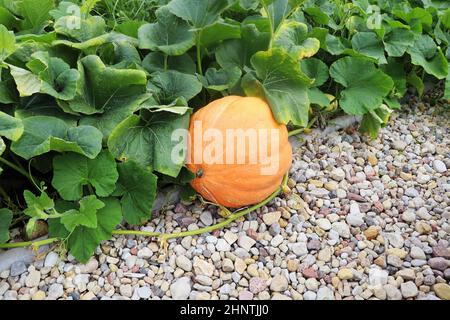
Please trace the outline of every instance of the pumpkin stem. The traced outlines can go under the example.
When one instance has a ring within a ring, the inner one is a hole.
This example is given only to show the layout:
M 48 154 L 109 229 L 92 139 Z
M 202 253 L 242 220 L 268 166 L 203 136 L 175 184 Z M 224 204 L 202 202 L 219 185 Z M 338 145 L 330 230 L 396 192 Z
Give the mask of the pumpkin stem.
M 201 168 L 199 168 L 196 172 L 196 178 L 202 178 L 204 173 L 203 169 Z

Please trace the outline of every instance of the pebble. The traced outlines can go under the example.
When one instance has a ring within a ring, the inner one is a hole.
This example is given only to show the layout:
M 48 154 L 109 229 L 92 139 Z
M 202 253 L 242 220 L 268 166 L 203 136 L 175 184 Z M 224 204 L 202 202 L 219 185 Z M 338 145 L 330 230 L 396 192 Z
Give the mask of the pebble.
M 278 292 L 282 292 L 288 289 L 288 280 L 282 275 L 275 275 L 277 276 L 273 277 L 270 285 L 270 289 L 273 291 Z
M 50 268 L 54 267 L 57 263 L 59 259 L 59 255 L 55 252 L 49 252 L 46 257 L 44 263 L 44 267 L 48 267 Z
M 322 287 L 318 289 L 316 299 L 319 300 L 335 300 L 334 294 L 332 290 L 327 287 Z
M 348 280 L 353 278 L 353 272 L 352 270 L 347 268 L 344 268 L 339 270 L 337 276 L 338 274 L 339 279 L 344 280 Z
M 11 277 L 15 277 L 20 275 L 27 271 L 27 268 L 24 262 L 22 261 L 17 261 L 13 263 L 12 262 L 10 269 L 10 275 Z
M 273 211 L 275 212 L 271 212 L 264 214 L 262 218 L 264 223 L 268 226 L 270 226 L 275 223 L 278 222 L 281 217 L 281 212 L 277 211 Z
M 247 251 L 251 251 L 250 250 L 256 242 L 255 240 L 245 235 L 240 235 L 237 241 L 237 243 L 239 246 Z
M 403 283 L 400 285 L 400 289 L 403 297 L 406 298 L 411 298 L 417 296 L 418 292 L 418 289 L 414 282 L 410 281 Z
M 335 168 L 330 174 L 331 178 L 336 181 L 342 181 L 345 177 L 345 173 L 343 169 L 341 168 Z
M 437 159 L 433 161 L 433 167 L 435 171 L 439 173 L 443 173 L 447 171 L 447 168 L 444 162 L 440 160 Z
M 149 286 L 138 287 L 137 292 L 138 296 L 143 299 L 149 299 L 151 295 L 151 290 Z
M 304 242 L 298 242 L 290 245 L 290 248 L 295 255 L 299 257 L 301 257 L 307 254 L 308 253 L 307 244 Z
M 189 277 L 182 277 L 173 282 L 170 287 L 170 291 L 171 293 L 172 299 L 177 300 L 186 300 L 191 292 L 191 281 Z
M 445 300 L 450 300 L 450 285 L 445 283 L 438 283 L 433 286 L 433 289 L 436 294 L 440 299 Z
M 350 238 L 350 230 L 348 225 L 344 222 L 334 222 L 332 225 L 332 230 L 336 231 L 339 235 L 340 237 L 345 238 Z
M 41 276 L 40 272 L 36 270 L 32 270 L 34 271 L 30 271 L 28 276 L 27 276 L 25 281 L 25 285 L 30 288 L 32 287 L 36 287 L 39 285 Z
M 185 271 L 190 272 L 192 269 L 192 263 L 190 259 L 183 255 L 179 255 L 181 256 L 177 256 L 175 262 L 178 267 Z
M 444 258 L 440 257 L 435 257 L 428 260 L 428 265 L 433 269 L 443 271 L 449 267 L 450 267 L 450 263 Z
M 213 219 L 212 215 L 210 211 L 203 211 L 201 215 L 200 216 L 200 220 L 205 226 L 209 226 L 213 224 Z
M 331 228 L 331 223 L 328 219 L 324 218 L 321 218 L 316 221 L 317 226 L 318 226 L 322 229 L 326 231 L 330 230 Z

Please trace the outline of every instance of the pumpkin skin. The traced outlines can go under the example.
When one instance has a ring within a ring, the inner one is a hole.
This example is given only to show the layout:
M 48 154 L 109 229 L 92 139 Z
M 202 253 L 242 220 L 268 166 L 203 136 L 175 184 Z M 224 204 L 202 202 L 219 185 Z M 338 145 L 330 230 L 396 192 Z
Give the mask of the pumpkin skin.
M 277 189 L 281 183 L 284 175 L 292 164 L 292 148 L 288 141 L 288 132 L 285 125 L 277 123 L 267 103 L 258 97 L 227 96 L 210 103 L 193 114 L 190 121 L 187 166 L 196 176 L 191 182 L 192 187 L 205 199 L 226 207 L 237 208 L 261 202 Z M 255 150 L 249 146 L 249 136 L 245 141 L 245 162 L 240 164 L 237 160 L 236 139 L 233 146 L 235 157 L 231 164 L 226 161 L 219 163 L 213 163 L 204 160 L 202 156 L 195 161 L 196 152 L 203 154 L 211 140 L 204 139 L 199 144 L 196 135 L 202 134 L 209 129 L 214 129 L 222 135 L 224 141 L 222 150 L 210 154 L 216 154 L 223 153 L 226 160 L 226 138 L 227 129 L 266 129 L 267 148 L 262 148 L 269 159 L 279 164 L 271 174 L 262 174 L 262 168 L 267 168 L 268 164 L 258 157 L 256 162 L 250 162 L 251 153 Z M 275 128 L 278 132 L 278 141 L 272 141 L 269 131 Z M 195 130 L 195 121 L 201 121 L 201 130 Z M 270 149 L 274 142 L 274 150 Z

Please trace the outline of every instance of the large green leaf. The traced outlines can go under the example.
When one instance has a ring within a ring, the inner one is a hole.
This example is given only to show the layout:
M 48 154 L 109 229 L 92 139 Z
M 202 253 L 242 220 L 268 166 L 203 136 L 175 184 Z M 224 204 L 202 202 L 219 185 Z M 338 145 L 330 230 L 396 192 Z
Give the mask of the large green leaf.
M 188 54 L 184 54 L 179 56 L 171 56 L 167 57 L 167 64 L 165 67 L 165 57 L 163 53 L 159 52 L 151 52 L 142 60 L 142 66 L 147 72 L 152 73 L 158 71 L 172 70 L 182 72 L 180 73 L 194 74 L 196 70 L 196 66 L 192 59 Z
M 28 62 L 27 66 L 33 73 L 37 74 L 41 81 L 40 92 L 48 94 L 58 99 L 67 100 L 74 98 L 76 92 L 77 82 L 79 78 L 79 72 L 75 69 L 71 69 L 69 65 L 65 61 L 60 58 L 50 57 L 48 52 L 39 51 L 32 55 L 33 59 Z
M 216 59 L 220 66 L 225 69 L 233 67 L 238 67 L 243 70 L 245 66 L 251 67 L 250 61 L 251 57 L 257 52 L 267 50 L 270 42 L 270 33 L 266 32 L 260 32 L 255 25 L 251 24 L 246 25 L 242 25 L 241 34 L 241 39 L 234 39 L 225 41 L 219 45 L 215 53 Z
M 153 203 L 156 197 L 157 183 L 157 176 L 142 167 L 133 161 L 128 161 L 118 165 L 119 177 L 115 194 L 117 196 L 121 196 L 121 202 L 124 219 L 131 224 L 139 224 L 150 219 Z
M 156 71 L 152 74 L 148 86 L 148 90 L 155 95 L 161 104 L 168 104 L 180 97 L 184 97 L 188 101 L 197 95 L 202 90 L 202 85 L 199 81 L 196 76 L 186 74 L 171 70 L 163 72 Z
M 112 154 L 117 158 L 125 161 L 132 160 L 145 167 L 149 166 L 154 170 L 173 177 L 177 176 L 184 162 L 184 158 L 173 155 L 174 151 L 181 143 L 173 140 L 172 136 L 179 129 L 187 129 L 189 124 L 189 112 L 181 115 L 163 112 L 157 112 L 149 115 L 148 119 L 143 120 L 138 115 L 132 115 L 119 124 L 114 130 L 108 140 L 108 147 Z
M 384 55 L 383 44 L 382 42 L 374 32 L 357 32 L 352 38 L 351 43 L 352 41 L 352 46 L 354 50 L 361 54 L 377 60 L 381 64 L 386 63 L 386 59 Z
M 308 29 L 306 24 L 300 22 L 294 21 L 284 21 L 280 26 L 272 41 L 272 47 L 278 47 L 284 49 L 297 59 L 301 59 L 310 57 L 317 53 L 320 47 L 320 41 L 317 39 L 308 37 Z
M 272 28 L 274 32 L 278 29 L 285 19 L 298 7 L 306 0 L 261 0 L 261 1 L 267 10 L 267 14 L 271 22 Z
M 142 49 L 158 50 L 168 55 L 181 55 L 190 49 L 195 43 L 195 34 L 187 22 L 170 13 L 169 9 L 166 7 L 162 7 L 156 11 L 157 21 L 156 23 L 146 24 L 140 27 L 138 32 L 139 46 Z
M 20 14 L 23 18 L 20 22 L 20 30 L 27 30 L 31 33 L 41 33 L 46 26 L 49 22 L 50 16 L 49 12 L 55 7 L 54 0 L 22 0 L 18 3 L 18 7 Z
M 72 232 L 76 227 L 80 226 L 84 226 L 90 228 L 97 228 L 97 211 L 106 205 L 101 201 L 94 195 L 90 195 L 81 199 L 79 202 L 79 210 L 73 209 L 68 211 L 64 213 L 63 217 L 61 217 L 61 222 L 69 232 Z
M 187 21 L 197 28 L 201 28 L 211 24 L 216 21 L 221 13 L 228 7 L 232 4 L 230 0 L 210 0 L 206 1 L 202 0 L 172 0 L 167 5 L 168 9 L 175 15 Z
M 15 141 L 19 139 L 23 133 L 24 130 L 23 125 L 21 120 L 11 116 L 5 113 L 0 111 L 0 136 L 3 136 L 10 140 Z
M 54 117 L 42 116 L 35 116 L 23 119 L 24 132 L 20 138 L 12 143 L 11 150 L 18 155 L 26 159 L 31 159 L 32 157 L 46 153 L 52 150 L 60 152 L 70 151 L 85 155 L 90 158 L 95 158 L 101 150 L 102 135 L 100 131 L 93 127 L 87 126 L 69 127 L 64 121 Z
M 82 58 L 77 66 L 81 76 L 78 84 L 77 93 L 74 99 L 68 102 L 60 102 L 63 109 L 67 109 L 77 112 L 87 114 L 101 113 L 107 110 L 119 108 L 128 103 L 139 95 L 145 92 L 145 86 L 147 82 L 145 72 L 140 70 L 118 69 L 106 66 L 98 56 L 92 55 Z
M 211 90 L 219 91 L 223 91 L 232 88 L 239 80 L 241 76 L 241 70 L 237 67 L 233 67 L 226 69 L 220 69 L 218 70 L 214 68 L 210 68 L 205 72 L 205 76 L 198 76 L 204 87 Z
M 199 42 L 202 47 L 209 47 L 219 43 L 225 40 L 232 39 L 239 39 L 241 36 L 241 29 L 240 24 L 232 20 L 228 20 L 224 21 L 222 20 L 218 20 L 212 24 L 207 26 L 202 29 L 200 36 L 200 42 Z
M 414 33 L 408 29 L 400 28 L 396 28 L 386 34 L 383 40 L 385 49 L 389 56 L 395 57 L 399 57 L 403 56 L 405 52 L 414 42 Z
M 81 155 L 73 153 L 69 153 L 55 157 L 53 161 L 54 175 L 52 180 L 52 184 L 64 200 L 77 200 L 81 198 L 83 194 L 83 187 L 87 185 L 93 186 L 97 195 L 103 197 L 109 196 L 114 191 L 116 182 L 118 178 L 118 174 L 115 161 L 111 154 L 105 150 L 100 153 L 95 159 L 89 159 Z
M 441 48 L 438 48 L 433 39 L 428 35 L 421 35 L 407 51 L 411 57 L 411 63 L 423 67 L 426 72 L 434 76 L 439 79 L 443 79 L 447 76 L 448 68 L 448 62 L 443 53 L 442 52 Z
M 76 227 L 69 237 L 67 243 L 71 254 L 81 263 L 86 263 L 93 254 L 97 246 L 104 240 L 109 240 L 115 227 L 121 222 L 122 216 L 122 212 L 120 204 L 117 199 L 110 198 L 102 199 L 101 200 L 105 205 L 103 208 L 97 211 L 97 228 L 90 228 L 83 226 Z
M 7 57 L 11 55 L 16 49 L 14 33 L 8 30 L 4 25 L 0 24 L 0 62 L 4 61 Z
M 394 95 L 399 98 L 403 97 L 406 92 L 407 88 L 406 81 L 406 73 L 404 69 L 404 65 L 402 62 L 391 57 L 388 57 L 388 63 L 382 66 L 383 72 L 390 76 L 394 82 Z
M 312 86 L 317 87 L 321 86 L 323 84 L 328 80 L 329 76 L 329 72 L 328 67 L 325 63 L 320 60 L 316 58 L 308 58 L 300 61 L 301 69 L 309 78 L 314 79 Z
M 32 94 L 40 92 L 41 88 L 41 81 L 38 76 L 27 70 L 19 67 L 14 66 L 9 63 L 10 72 L 16 84 L 17 89 L 19 93 L 20 97 L 24 97 L 31 96 Z
M 382 103 L 383 99 L 392 89 L 394 84 L 392 79 L 380 70 L 376 68 L 373 63 L 363 58 L 351 57 L 344 57 L 333 63 L 330 68 L 330 74 L 333 79 L 345 87 L 341 92 L 340 105 L 345 112 L 349 114 L 361 115 L 371 111 L 379 107 Z
M 13 215 L 11 211 L 9 209 L 5 208 L 0 208 L 0 244 L 6 243 L 9 239 L 9 227 L 12 221 Z
M 302 126 L 306 126 L 308 122 L 309 103 L 308 94 L 308 88 L 312 82 L 300 69 L 298 62 L 289 55 L 280 49 L 273 49 L 271 50 L 257 53 L 252 57 L 251 62 L 256 72 L 258 80 L 254 78 L 252 79 L 249 74 L 244 78 L 242 84 L 246 94 L 260 96 L 263 92 L 264 98 L 268 101 L 277 122 L 286 124 L 291 122 L 295 125 Z

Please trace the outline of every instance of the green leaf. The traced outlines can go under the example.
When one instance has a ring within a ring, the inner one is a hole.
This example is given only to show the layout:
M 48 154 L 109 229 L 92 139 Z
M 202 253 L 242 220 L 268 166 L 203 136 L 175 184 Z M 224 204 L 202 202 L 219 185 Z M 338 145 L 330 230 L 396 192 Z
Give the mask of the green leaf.
M 165 104 L 171 103 L 171 102 L 180 97 L 184 97 L 188 101 L 197 95 L 202 89 L 202 84 L 198 81 L 197 76 L 185 74 L 175 71 L 170 70 L 163 72 L 154 72 L 151 76 L 151 78 L 148 84 L 148 90 L 155 95 L 160 103 Z
M 225 40 L 234 39 L 239 39 L 241 36 L 241 29 L 240 24 L 232 20 L 223 21 L 219 20 L 212 24 L 207 26 L 202 29 L 200 36 L 200 43 L 201 47 L 210 47 L 221 42 Z
M 29 30 L 29 33 L 41 33 L 45 27 L 49 22 L 50 17 L 49 13 L 54 7 L 54 0 L 22 0 L 18 3 L 18 7 L 20 11 L 20 15 L 24 18 L 20 22 L 20 30 Z
M 382 69 L 387 75 L 391 77 L 394 82 L 394 96 L 399 98 L 403 97 L 406 92 L 407 88 L 406 81 L 406 73 L 404 69 L 404 64 L 400 61 L 398 61 L 391 57 L 388 58 L 388 63 L 382 66 Z
M 218 70 L 214 68 L 210 68 L 205 72 L 205 76 L 198 76 L 204 87 L 211 90 L 219 91 L 223 91 L 233 87 L 239 80 L 241 76 L 241 70 L 237 67 L 232 67 L 234 68 L 222 69 Z
M 419 28 L 416 33 L 422 33 L 422 27 L 426 30 L 430 30 L 433 20 L 432 15 L 426 10 L 422 8 L 416 7 L 409 11 L 404 10 L 400 9 L 398 10 L 394 10 L 393 13 L 398 17 L 408 23 L 409 25 L 414 26 L 414 24 L 418 23 L 417 26 Z
M 140 27 L 138 32 L 139 48 L 143 49 L 158 50 L 168 55 L 172 55 L 174 56 L 183 54 L 191 48 L 195 43 L 195 32 L 192 31 L 188 23 L 172 14 L 167 7 L 161 7 L 156 11 L 157 23 L 146 24 Z
M 11 29 L 15 28 L 17 24 L 17 20 L 15 16 L 12 14 L 11 14 L 9 10 L 5 8 L 0 6 L 0 24 L 3 24 L 6 28 Z
M 197 28 L 201 28 L 211 24 L 216 21 L 221 13 L 232 4 L 230 0 L 211 0 L 207 1 L 199 0 L 172 0 L 167 4 L 168 9 L 175 15 L 187 21 Z
M 118 165 L 119 178 L 115 195 L 120 196 L 124 219 L 131 224 L 139 224 L 150 219 L 153 203 L 156 197 L 157 183 L 157 176 L 142 167 L 133 161 L 128 161 Z
M 306 24 L 300 22 L 294 21 L 286 21 L 281 24 L 273 38 L 272 45 L 273 48 L 283 48 L 295 58 L 297 59 L 301 59 L 310 57 L 317 53 L 320 47 L 320 41 L 315 38 L 308 38 L 308 29 Z
M 382 42 L 374 32 L 358 32 L 352 37 L 352 41 L 351 39 L 353 49 L 363 55 L 376 59 L 378 63 L 382 64 L 386 63 L 386 59 L 384 55 L 383 44 Z
M 154 170 L 173 177 L 177 176 L 184 162 L 184 157 L 172 155 L 180 144 L 180 142 L 172 140 L 172 135 L 179 129 L 187 129 L 189 124 L 189 112 L 183 115 L 171 114 L 163 112 L 151 113 L 145 121 L 136 115 L 132 115 L 119 124 L 113 131 L 108 140 L 108 148 L 115 157 L 123 161 L 132 160 L 144 167 L 150 166 Z
M 9 227 L 12 221 L 13 215 L 11 211 L 9 209 L 5 208 L 0 208 L 0 244 L 6 243 L 9 239 Z
M 406 80 L 408 84 L 410 84 L 416 89 L 419 96 L 420 97 L 423 95 L 425 87 L 421 77 L 418 76 L 414 70 L 413 70 L 407 75 Z
M 234 39 L 225 41 L 219 45 L 215 53 L 216 60 L 221 67 L 225 69 L 235 67 L 239 67 L 242 71 L 245 66 L 251 66 L 250 61 L 251 57 L 257 52 L 267 50 L 270 42 L 270 33 L 264 32 L 260 32 L 255 25 L 251 24 L 249 25 L 243 25 L 241 31 L 241 39 Z
M 66 102 L 60 102 L 63 108 L 68 108 L 75 112 L 87 114 L 101 113 L 105 111 L 121 107 L 137 96 L 145 92 L 145 87 L 147 80 L 145 72 L 140 70 L 118 69 L 111 67 L 107 67 L 98 56 L 91 55 L 81 59 L 78 65 L 78 69 L 81 75 L 77 90 L 77 94 L 73 100 Z
M 385 105 L 383 103 L 379 108 L 375 109 L 364 115 L 360 127 L 360 131 L 369 135 L 373 140 L 377 137 L 379 130 L 387 124 L 389 120 L 392 110 Z
M 60 152 L 70 151 L 82 154 L 90 158 L 95 158 L 101 150 L 102 135 L 100 131 L 93 127 L 87 126 L 69 127 L 64 121 L 54 117 L 42 116 L 33 116 L 22 120 L 24 131 L 19 140 L 13 142 L 11 146 L 11 150 L 18 155 L 26 159 L 31 159 L 32 157 L 46 153 L 52 150 Z
M 37 197 L 31 192 L 25 189 L 24 194 L 24 198 L 27 204 L 27 208 L 23 211 L 27 216 L 38 219 L 47 219 L 47 215 L 46 211 L 50 210 L 54 208 L 54 202 L 45 192 L 41 192 L 41 194 Z
M 192 59 L 188 54 L 184 54 L 179 56 L 171 56 L 167 57 L 167 69 L 177 71 L 182 73 L 193 74 L 196 72 L 196 68 L 195 64 Z M 152 73 L 158 71 L 165 71 L 164 60 L 165 58 L 163 53 L 159 52 L 151 52 L 142 60 L 142 66 L 147 72 Z
M 304 0 L 262 0 L 261 2 L 266 6 L 267 10 L 267 14 L 272 22 L 272 28 L 274 32 L 276 31 L 283 22 L 285 18 L 304 2 Z
M 12 31 L 8 31 L 8 30 L 4 25 L 0 24 L 0 62 L 2 62 L 16 50 L 15 39 L 14 33 Z
M 449 68 L 447 76 L 445 82 L 444 96 L 442 97 L 445 99 L 450 100 L 450 65 Z
M 411 63 L 423 67 L 426 72 L 434 76 L 439 79 L 443 79 L 447 76 L 448 68 L 448 62 L 443 53 L 442 52 L 441 48 L 438 48 L 433 39 L 428 35 L 421 35 L 407 51 L 411 57 Z
M 73 153 L 56 156 L 53 160 L 54 176 L 53 174 L 52 184 L 64 200 L 77 200 L 81 198 L 83 194 L 83 186 L 89 185 L 93 186 L 97 195 L 101 197 L 109 196 L 114 190 L 118 175 L 116 163 L 113 157 L 109 152 L 105 150 L 100 153 L 95 159 L 89 159 L 83 156 Z
M 345 112 L 349 114 L 361 115 L 371 111 L 379 107 L 382 103 L 383 98 L 390 92 L 394 84 L 392 79 L 380 70 L 375 67 L 373 63 L 363 58 L 351 57 L 344 57 L 333 63 L 330 68 L 330 74 L 333 79 L 345 87 L 341 92 L 340 105 Z
M 41 88 L 41 82 L 38 76 L 29 71 L 25 69 L 14 66 L 9 63 L 10 72 L 16 84 L 16 86 L 20 96 L 21 97 L 31 96 L 32 94 L 40 92 Z
M 96 195 L 91 195 L 81 199 L 79 202 L 79 210 L 70 210 L 64 213 L 64 217 L 61 217 L 61 222 L 69 232 L 72 232 L 76 227 L 80 226 L 84 226 L 90 228 L 97 228 L 97 211 L 105 206 L 103 202 L 97 199 Z
M 117 199 L 109 198 L 101 199 L 105 206 L 97 212 L 97 228 L 90 228 L 82 226 L 76 227 L 69 237 L 67 243 L 71 254 L 81 263 L 86 263 L 93 254 L 97 246 L 104 240 L 109 240 L 115 227 L 121 222 L 122 216 L 121 207 L 119 202 Z
M 40 92 L 48 94 L 58 99 L 67 100 L 73 99 L 76 93 L 77 82 L 80 76 L 78 71 L 70 68 L 70 66 L 60 58 L 50 57 L 48 52 L 37 52 L 32 55 L 33 60 L 27 63 L 27 67 L 36 74 L 37 74 L 41 82 Z
M 151 112 L 169 112 L 177 114 L 182 115 L 189 111 L 190 109 L 187 102 L 185 98 L 181 97 L 172 102 L 172 103 L 164 105 L 160 105 L 157 101 L 152 98 L 149 99 L 142 104 L 140 105 L 139 110 L 147 110 Z
M 81 42 L 100 36 L 105 33 L 106 26 L 105 22 L 103 18 L 99 16 L 92 16 L 84 18 L 77 15 L 66 15 L 56 20 L 54 27 L 56 33 L 66 36 L 66 37 L 75 39 Z
M 250 81 L 249 76 L 243 79 L 243 86 L 244 90 L 248 95 L 252 95 L 256 92 L 263 92 L 268 102 L 277 121 L 286 124 L 291 122 L 295 125 L 302 126 L 306 126 L 308 122 L 309 103 L 308 94 L 308 88 L 312 82 L 300 69 L 298 62 L 289 55 L 280 49 L 274 49 L 257 53 L 252 57 L 251 62 L 256 72 L 257 77 L 260 81 Z
M 10 140 L 15 141 L 17 141 L 21 136 L 23 134 L 24 128 L 21 120 L 11 116 L 5 113 L 0 111 L 0 136 L 3 136 Z
M 396 28 L 391 31 L 385 35 L 383 41 L 385 49 L 389 56 L 395 57 L 399 57 L 403 56 L 406 51 L 409 47 L 413 45 L 414 41 L 414 33 L 408 29 L 400 28 Z
M 137 38 L 138 38 L 138 29 L 147 22 L 143 21 L 129 20 L 126 20 L 116 26 L 115 29 L 116 31 L 126 35 L 130 37 Z
M 309 59 L 304 59 L 300 61 L 301 69 L 309 78 L 314 79 L 312 86 L 317 87 L 321 86 L 323 84 L 328 80 L 329 76 L 329 72 L 328 67 L 325 63 L 320 60 L 316 58 L 307 58 Z
M 330 101 L 326 95 L 319 89 L 316 87 L 312 87 L 314 88 L 310 88 L 308 92 L 308 96 L 311 104 L 317 105 L 322 107 L 326 107 L 330 105 Z
M 54 237 L 58 238 L 65 239 L 70 235 L 69 231 L 67 230 L 61 222 L 61 219 L 50 219 L 47 221 L 48 225 L 49 237 Z

